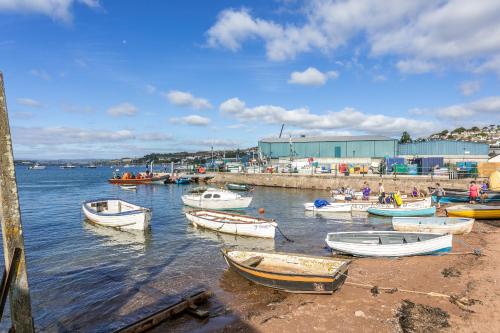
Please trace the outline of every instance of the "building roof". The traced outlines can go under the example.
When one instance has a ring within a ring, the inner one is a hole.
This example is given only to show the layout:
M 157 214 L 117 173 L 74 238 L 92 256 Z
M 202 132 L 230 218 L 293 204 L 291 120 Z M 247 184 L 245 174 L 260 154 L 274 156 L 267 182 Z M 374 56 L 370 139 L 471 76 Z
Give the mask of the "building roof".
M 317 136 L 295 137 L 291 138 L 292 142 L 320 142 L 318 141 L 327 142 L 350 141 L 397 141 L 397 139 L 392 138 L 383 136 L 367 135 L 362 135 L 358 136 Z M 259 140 L 260 142 L 271 143 L 288 143 L 290 140 L 290 138 L 264 138 Z

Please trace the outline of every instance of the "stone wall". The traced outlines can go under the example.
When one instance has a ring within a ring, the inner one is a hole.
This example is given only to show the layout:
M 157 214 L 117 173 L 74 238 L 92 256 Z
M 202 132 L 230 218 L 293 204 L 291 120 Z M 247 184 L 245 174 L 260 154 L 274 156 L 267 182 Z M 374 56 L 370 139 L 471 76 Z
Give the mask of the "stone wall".
M 395 177 L 390 175 L 382 177 L 373 175 L 368 175 L 364 177 L 362 175 L 340 176 L 335 176 L 331 174 L 306 175 L 298 174 L 271 174 L 267 173 L 255 174 L 231 173 L 213 173 L 214 178 L 208 181 L 212 183 L 243 183 L 256 186 L 265 186 L 291 188 L 316 189 L 320 189 L 329 190 L 339 188 L 342 186 L 350 186 L 356 189 L 360 189 L 366 180 L 373 191 L 377 191 L 379 182 L 382 182 L 386 191 L 390 192 L 398 189 L 402 192 L 411 192 L 414 186 L 418 186 L 419 189 L 426 189 L 430 186 L 434 187 L 437 181 L 444 187 L 451 188 L 461 188 L 466 189 L 471 179 L 455 179 L 451 180 L 446 177 L 416 176 L 399 176 Z

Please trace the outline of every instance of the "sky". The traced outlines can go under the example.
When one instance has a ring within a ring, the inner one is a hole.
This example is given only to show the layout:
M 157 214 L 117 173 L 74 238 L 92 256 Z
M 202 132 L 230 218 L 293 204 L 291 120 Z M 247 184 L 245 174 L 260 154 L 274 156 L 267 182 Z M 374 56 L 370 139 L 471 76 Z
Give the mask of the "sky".
M 397 1 L 349 0 L 176 1 L 46 0 L 0 0 L 0 68 L 3 72 L 15 155 L 19 159 L 105 158 L 138 157 L 148 153 L 255 147 L 259 138 L 277 136 L 285 123 L 284 136 L 313 135 L 351 135 L 372 134 L 399 137 L 406 130 L 414 137 L 425 136 L 445 129 L 499 124 L 500 114 L 500 1 L 434 0 Z

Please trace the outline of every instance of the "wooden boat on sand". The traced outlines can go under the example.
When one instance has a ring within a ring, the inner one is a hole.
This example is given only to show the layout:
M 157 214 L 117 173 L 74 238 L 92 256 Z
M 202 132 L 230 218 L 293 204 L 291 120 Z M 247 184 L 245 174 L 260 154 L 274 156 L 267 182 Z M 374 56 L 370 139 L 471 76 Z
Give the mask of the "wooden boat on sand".
M 450 251 L 452 247 L 452 235 L 448 234 L 430 233 L 415 233 L 392 231 L 361 231 L 359 232 L 338 232 L 328 233 L 325 241 L 330 248 L 336 252 L 344 253 L 356 256 L 395 257 L 431 254 Z
M 302 293 L 331 294 L 343 284 L 347 276 L 348 270 L 349 260 L 324 257 L 309 256 L 297 254 L 257 252 L 222 249 L 222 253 L 229 267 L 233 269 L 248 280 L 261 285 L 293 293 Z
M 468 204 L 462 205 L 456 205 L 446 208 L 447 216 L 454 217 L 464 217 L 478 219 L 487 219 L 491 220 L 500 219 L 500 205 L 496 206 L 490 205 Z
M 402 208 L 398 207 L 392 208 L 378 208 L 372 207 L 367 210 L 368 213 L 376 215 L 385 216 L 398 217 L 402 217 L 421 216 L 434 215 L 436 211 L 436 206 L 425 208 L 414 208 L 410 207 Z
M 245 215 L 235 214 L 225 212 L 206 210 L 194 210 L 185 213 L 187 219 L 193 223 L 194 225 L 213 230 L 218 232 L 238 235 L 243 236 L 247 236 L 267 238 L 274 238 L 277 225 L 276 220 L 254 217 Z
M 466 234 L 471 232 L 474 223 L 474 219 L 468 218 L 440 217 L 394 217 L 392 220 L 393 229 L 397 231 L 408 232 L 424 232 L 439 233 L 462 234 Z
M 150 209 L 133 204 L 120 199 L 112 198 L 105 199 L 91 200 L 82 203 L 82 209 L 87 219 L 94 223 L 104 226 L 126 229 L 142 230 L 147 228 L 151 219 L 151 209 Z

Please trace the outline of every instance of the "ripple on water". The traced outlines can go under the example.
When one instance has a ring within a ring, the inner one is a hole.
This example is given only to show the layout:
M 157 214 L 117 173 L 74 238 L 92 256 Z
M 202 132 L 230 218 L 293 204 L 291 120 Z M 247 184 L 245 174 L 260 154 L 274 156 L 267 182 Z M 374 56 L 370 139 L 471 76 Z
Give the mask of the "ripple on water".
M 236 247 L 259 250 L 300 252 L 319 255 L 328 255 L 324 242 L 326 233 L 330 231 L 375 229 L 384 230 L 390 228 L 390 220 L 364 217 L 336 216 L 311 216 L 304 213 L 303 204 L 327 193 L 320 191 L 268 188 L 255 188 L 252 206 L 246 211 L 254 215 L 261 206 L 266 212 L 265 216 L 275 218 L 286 235 L 296 242 L 288 243 L 279 233 L 274 241 L 220 234 L 192 227 L 185 218 L 180 198 L 190 186 L 139 186 L 136 192 L 124 191 L 105 182 L 112 170 L 108 168 L 62 170 L 55 167 L 35 172 L 22 168 L 17 168 L 29 277 L 36 328 L 40 331 L 85 331 L 104 332 L 112 330 L 168 304 L 182 291 L 201 286 L 208 287 L 215 291 L 219 299 L 235 302 L 246 294 L 234 287 L 236 277 L 222 279 L 226 265 L 220 253 L 221 247 Z M 100 197 L 118 197 L 153 209 L 151 229 L 144 233 L 119 231 L 94 225 L 84 221 L 80 209 L 81 201 Z M 0 329 L 6 328 L 5 320 Z

